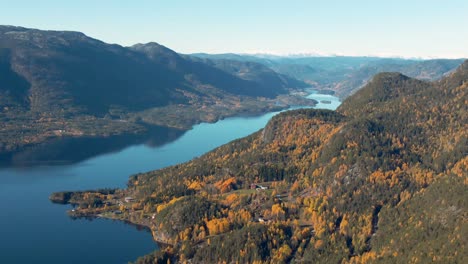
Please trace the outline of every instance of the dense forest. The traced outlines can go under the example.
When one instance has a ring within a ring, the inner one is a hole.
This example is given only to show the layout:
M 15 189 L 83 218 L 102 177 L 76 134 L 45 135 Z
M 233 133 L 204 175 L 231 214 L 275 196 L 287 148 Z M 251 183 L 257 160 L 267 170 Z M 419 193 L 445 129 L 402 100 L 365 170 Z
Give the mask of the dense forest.
M 467 263 L 468 257 L 466 248 L 468 233 L 467 213 L 468 191 L 468 60 L 454 72 L 440 81 L 428 82 L 413 79 L 398 73 L 382 73 L 375 76 L 365 87 L 349 98 L 335 111 L 306 109 L 284 112 L 274 117 L 264 129 L 245 138 L 233 141 L 189 162 L 159 170 L 131 176 L 127 189 L 53 194 L 56 201 L 73 203 L 78 207 L 70 214 L 75 217 L 97 215 L 139 223 L 150 227 L 156 240 L 164 243 L 160 250 L 138 259 L 137 263 L 171 263 L 175 262 L 210 263 L 275 263 L 296 262 L 319 263 Z

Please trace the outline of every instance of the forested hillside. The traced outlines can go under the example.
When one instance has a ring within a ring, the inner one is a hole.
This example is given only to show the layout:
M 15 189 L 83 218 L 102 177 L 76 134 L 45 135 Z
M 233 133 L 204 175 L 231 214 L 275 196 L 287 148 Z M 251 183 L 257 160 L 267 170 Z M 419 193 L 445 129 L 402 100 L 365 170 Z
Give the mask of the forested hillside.
M 0 117 L 3 127 L 0 131 L 0 153 L 12 151 L 57 137 L 102 136 L 121 134 L 141 133 L 147 124 L 187 129 L 200 121 L 210 122 L 240 113 L 257 113 L 288 107 L 282 99 L 279 106 L 277 96 L 290 94 L 291 90 L 305 87 L 304 83 L 279 74 L 261 64 L 251 63 L 241 65 L 237 62 L 225 61 L 222 67 L 207 60 L 202 61 L 181 55 L 157 43 L 140 44 L 130 47 L 104 43 L 78 32 L 62 31 L 48 31 L 9 26 L 0 26 Z
M 413 79 L 398 73 L 382 73 L 375 76 L 368 85 L 346 100 L 336 112 L 310 109 L 285 112 L 274 117 L 263 130 L 220 147 L 190 162 L 156 171 L 131 176 L 128 189 L 109 192 L 98 191 L 54 194 L 51 198 L 56 201 L 75 203 L 79 208 L 70 214 L 76 217 L 97 215 L 139 223 L 150 227 L 156 240 L 164 242 L 167 246 L 156 252 L 139 259 L 137 263 L 164 263 L 168 260 L 182 262 L 190 260 L 194 263 L 274 263 L 291 262 L 324 263 L 465 263 L 468 259 L 466 247 L 468 234 L 467 211 L 468 191 L 468 60 L 454 72 L 440 81 L 428 82 Z
M 399 72 L 407 76 L 421 80 L 430 81 L 438 80 L 458 67 L 463 61 L 463 59 L 438 59 L 424 60 L 420 61 L 416 60 L 388 59 L 381 59 L 366 64 L 349 73 L 346 78 L 330 85 L 329 89 L 334 90 L 341 98 L 345 98 L 359 90 L 362 87 L 376 74 L 383 72 Z

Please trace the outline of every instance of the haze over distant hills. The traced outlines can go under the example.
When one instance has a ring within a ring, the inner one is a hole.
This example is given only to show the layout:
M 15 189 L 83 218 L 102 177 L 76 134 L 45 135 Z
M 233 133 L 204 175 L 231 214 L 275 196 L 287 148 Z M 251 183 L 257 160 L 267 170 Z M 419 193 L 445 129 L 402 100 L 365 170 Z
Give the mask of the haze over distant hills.
M 355 92 L 369 81 L 372 76 L 380 72 L 400 72 L 404 74 L 418 79 L 432 81 L 440 78 L 453 70 L 462 63 L 465 59 L 432 59 L 426 60 L 414 59 L 371 57 L 331 56 L 315 56 L 311 57 L 304 55 L 281 56 L 264 54 L 211 54 L 197 53 L 192 55 L 198 57 L 216 59 L 214 60 L 225 59 L 256 62 L 263 64 L 271 68 L 277 72 L 303 81 L 318 89 L 334 91 L 343 99 Z
M 290 103 L 301 104 L 306 102 L 302 99 L 286 97 L 292 92 L 296 92 L 308 87 L 335 93 L 344 98 L 361 87 L 375 74 L 382 71 L 396 71 L 425 80 L 432 80 L 442 77 L 460 64 L 463 60 L 417 60 L 385 59 L 373 57 L 287 57 L 228 54 L 213 55 L 205 54 L 183 55 L 154 42 L 126 47 L 105 43 L 79 32 L 61 31 L 49 31 L 10 26 L 0 26 L 0 119 L 6 127 L 1 131 L 0 152 L 8 151 L 61 136 L 106 136 L 125 133 L 141 133 L 146 125 L 156 125 L 186 129 L 199 122 L 211 121 L 241 113 L 250 114 L 286 108 Z

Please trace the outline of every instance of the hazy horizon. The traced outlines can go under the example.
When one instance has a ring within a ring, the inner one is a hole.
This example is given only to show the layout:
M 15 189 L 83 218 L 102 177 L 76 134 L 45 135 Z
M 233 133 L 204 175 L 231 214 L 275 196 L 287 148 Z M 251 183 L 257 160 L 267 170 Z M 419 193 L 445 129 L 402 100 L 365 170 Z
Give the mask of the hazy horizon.
M 52 0 L 38 2 L 21 0 L 13 2 L 0 0 L 4 7 L 0 11 L 0 24 L 47 30 L 66 30 L 82 32 L 89 36 L 106 42 L 127 46 L 139 43 L 156 42 L 183 54 L 198 53 L 220 54 L 224 53 L 288 55 L 307 54 L 318 56 L 358 56 L 412 58 L 424 59 L 437 58 L 468 58 L 468 38 L 463 33 L 468 22 L 468 2 L 459 0 L 452 1 L 447 5 L 435 0 L 427 1 L 416 0 L 410 2 L 399 0 L 388 3 L 361 0 L 350 3 L 336 0 L 324 2 L 296 0 L 288 3 L 244 0 L 228 3 L 209 0 L 193 2 L 134 1 L 126 3 L 113 4 L 111 0 L 95 2 L 86 0 L 74 3 Z

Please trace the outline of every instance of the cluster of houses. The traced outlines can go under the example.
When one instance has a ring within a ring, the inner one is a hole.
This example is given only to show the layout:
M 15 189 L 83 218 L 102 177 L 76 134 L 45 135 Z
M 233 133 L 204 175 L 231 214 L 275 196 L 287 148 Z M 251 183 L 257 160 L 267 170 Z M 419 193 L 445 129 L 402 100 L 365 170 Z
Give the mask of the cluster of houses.
M 131 197 L 126 197 L 125 196 L 124 201 L 125 202 L 119 200 L 117 203 L 119 206 L 124 206 L 124 202 L 126 203 L 128 203 L 133 201 L 135 200 Z M 116 210 L 112 212 L 115 214 L 122 214 L 122 211 L 120 210 Z
M 253 189 L 258 190 L 256 191 L 267 190 L 268 188 L 267 186 L 263 186 L 258 184 L 251 184 L 250 188 Z

